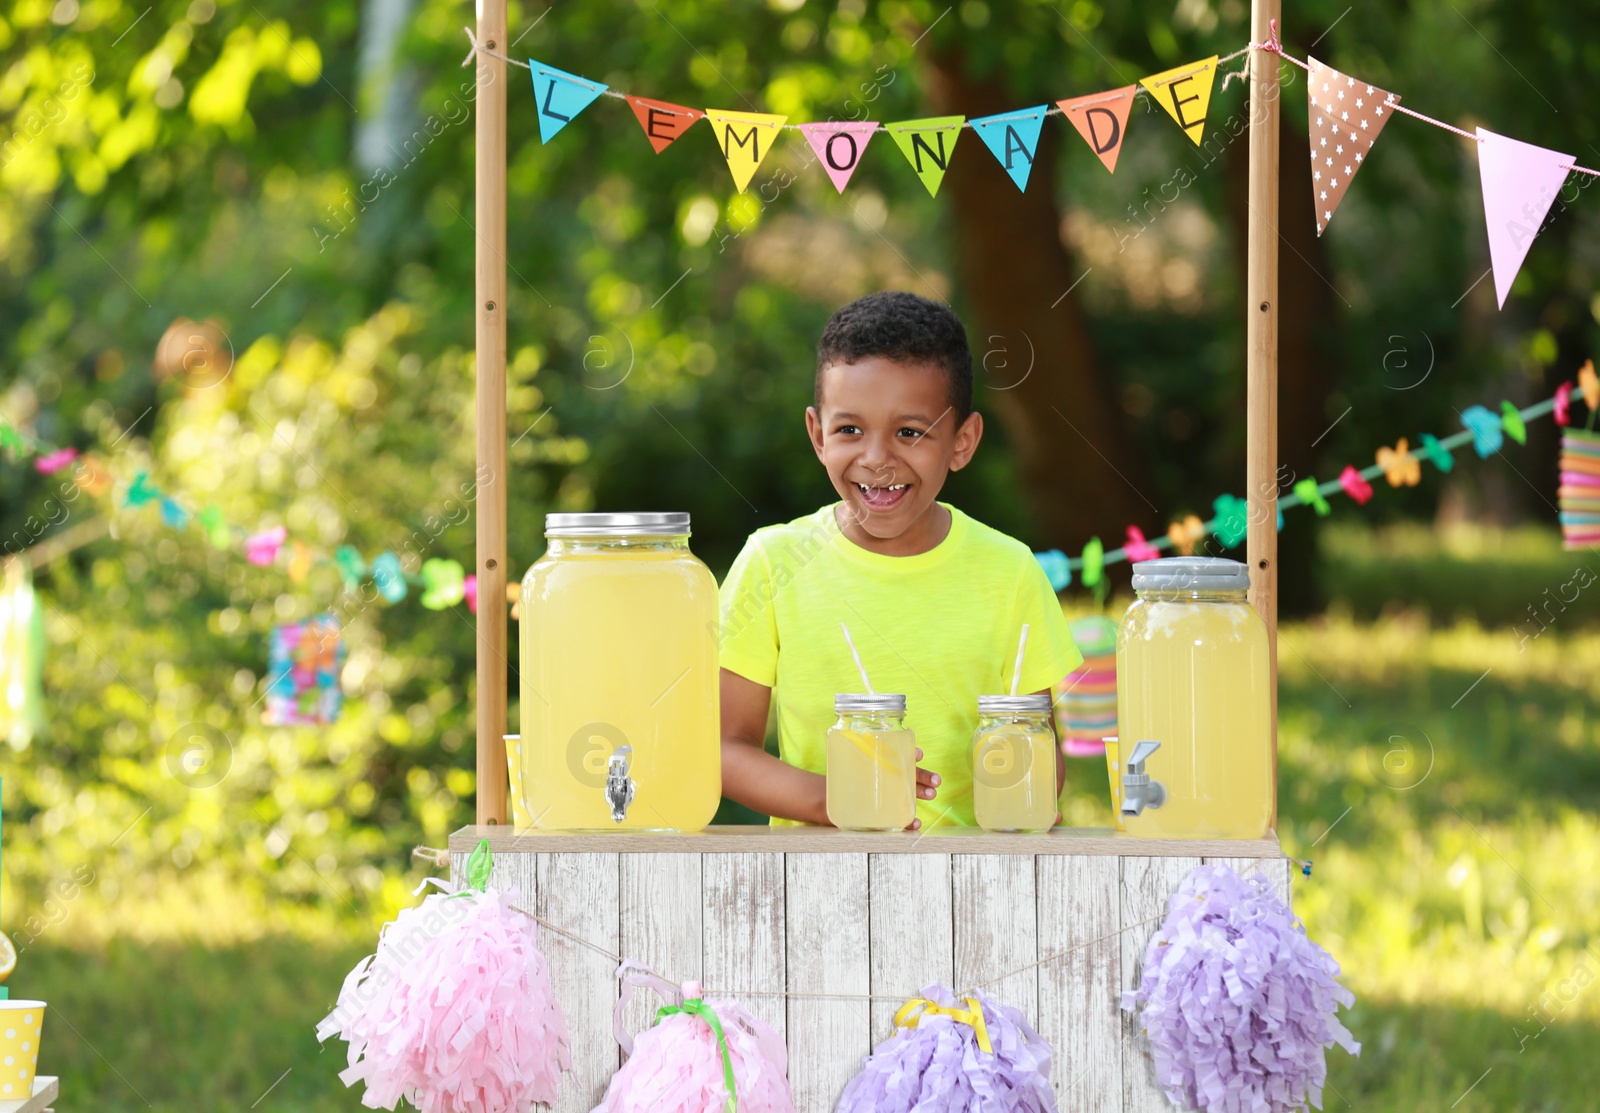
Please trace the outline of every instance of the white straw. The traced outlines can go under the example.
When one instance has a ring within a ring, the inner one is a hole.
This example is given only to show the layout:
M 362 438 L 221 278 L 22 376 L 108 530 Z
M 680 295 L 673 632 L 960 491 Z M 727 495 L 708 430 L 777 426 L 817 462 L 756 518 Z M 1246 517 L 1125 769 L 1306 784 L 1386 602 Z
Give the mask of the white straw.
M 1016 696 L 1019 691 L 1020 681 L 1025 649 L 1029 633 L 1029 624 L 1023 624 L 1014 669 L 1011 691 L 1011 696 Z
M 861 658 L 854 644 L 846 624 L 841 621 L 841 629 L 858 669 L 867 694 L 871 695 L 876 694 L 871 684 Z

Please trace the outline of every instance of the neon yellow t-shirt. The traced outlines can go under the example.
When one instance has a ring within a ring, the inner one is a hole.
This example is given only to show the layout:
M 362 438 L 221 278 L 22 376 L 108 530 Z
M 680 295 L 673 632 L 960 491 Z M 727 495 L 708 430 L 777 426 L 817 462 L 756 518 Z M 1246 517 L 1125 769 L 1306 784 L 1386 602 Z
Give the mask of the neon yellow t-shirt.
M 947 537 L 930 552 L 906 557 L 885 556 L 862 548 L 841 534 L 832 504 L 803 518 L 754 532 L 733 564 L 720 590 L 722 667 L 776 691 L 781 759 L 819 775 L 826 769 L 826 731 L 835 723 L 834 695 L 861 691 L 861 682 L 839 626 L 846 622 L 876 691 L 907 695 L 907 722 L 925 756 L 920 764 L 943 778 L 935 800 L 916 802 L 924 830 L 936 824 L 973 825 L 971 748 L 979 695 L 1008 693 L 1022 624 L 1031 624 L 1020 688 L 1024 693 L 1050 689 L 1082 660 L 1047 577 L 1026 546 L 948 506 L 952 523 Z

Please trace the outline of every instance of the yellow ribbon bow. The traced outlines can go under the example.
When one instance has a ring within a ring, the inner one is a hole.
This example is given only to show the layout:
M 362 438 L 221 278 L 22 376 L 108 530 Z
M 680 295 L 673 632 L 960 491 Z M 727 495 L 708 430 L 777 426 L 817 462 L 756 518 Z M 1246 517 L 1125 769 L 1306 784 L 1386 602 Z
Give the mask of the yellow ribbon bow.
M 1381 447 L 1376 451 L 1376 463 L 1384 469 L 1387 480 L 1391 486 L 1417 486 L 1420 482 L 1420 463 L 1416 457 L 1409 454 L 1408 443 L 1405 438 L 1400 438 L 1395 448 Z
M 908 1000 L 895 1014 L 894 1022 L 897 1027 L 915 1028 L 923 1017 L 939 1015 L 946 1016 L 955 1022 L 967 1024 L 975 1029 L 977 1046 L 986 1054 L 993 1051 L 980 1003 L 975 998 L 969 997 L 965 999 L 968 1009 L 962 1009 L 942 1006 L 930 1000 L 922 998 Z

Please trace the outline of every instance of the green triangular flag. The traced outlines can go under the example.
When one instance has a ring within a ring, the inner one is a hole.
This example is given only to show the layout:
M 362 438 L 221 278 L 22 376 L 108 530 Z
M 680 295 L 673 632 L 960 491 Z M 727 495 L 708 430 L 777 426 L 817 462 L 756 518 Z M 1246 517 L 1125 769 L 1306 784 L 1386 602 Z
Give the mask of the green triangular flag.
M 905 121 L 887 124 L 885 128 L 910 163 L 931 196 L 936 196 L 946 171 L 965 118 L 961 116 L 946 116 Z

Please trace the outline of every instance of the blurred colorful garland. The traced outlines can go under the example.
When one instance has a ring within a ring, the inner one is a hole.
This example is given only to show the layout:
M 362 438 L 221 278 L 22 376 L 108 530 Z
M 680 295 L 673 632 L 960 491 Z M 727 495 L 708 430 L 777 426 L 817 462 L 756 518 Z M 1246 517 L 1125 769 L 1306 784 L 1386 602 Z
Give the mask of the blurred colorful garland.
M 1421 460 L 1428 460 L 1443 473 L 1453 470 L 1452 449 L 1471 443 L 1481 459 L 1500 451 L 1506 437 L 1525 445 L 1527 422 L 1553 413 L 1558 426 L 1569 425 L 1573 383 L 1566 382 L 1549 398 L 1520 410 L 1509 401 L 1502 402 L 1499 414 L 1477 404 L 1460 413 L 1463 431 L 1441 439 L 1423 433 L 1418 447 L 1412 448 L 1405 437 L 1375 450 L 1376 463 L 1361 470 L 1347 465 L 1337 479 L 1321 483 L 1309 476 L 1294 483 L 1291 492 L 1278 499 L 1278 529 L 1283 529 L 1283 509 L 1310 505 L 1319 517 L 1332 513 L 1327 497 L 1343 493 L 1362 506 L 1374 496 L 1371 480 L 1383 475 L 1390 486 L 1417 486 L 1421 480 Z M 1079 558 L 1070 558 L 1059 549 L 1035 553 L 1053 588 L 1060 593 L 1076 580 L 1099 595 L 1105 593 L 1104 567 L 1110 563 L 1155 559 L 1163 549 L 1190 556 L 1207 535 L 1215 536 L 1225 550 L 1244 542 L 1249 524 L 1247 499 L 1225 493 L 1213 501 L 1214 517 L 1204 522 L 1192 514 L 1170 524 L 1165 535 L 1150 542 L 1138 525 L 1127 526 L 1125 547 L 1107 551 L 1098 537 L 1090 538 Z M 1590 360 L 1578 372 L 1577 392 L 1589 409 L 1589 428 L 1593 427 L 1600 404 L 1600 382 Z
M 46 444 L 0 421 L 0 451 L 9 461 L 32 460 L 35 470 L 46 476 L 74 467 L 71 483 L 94 498 L 110 495 L 113 506 L 135 511 L 155 503 L 163 524 L 181 533 L 196 525 L 216 549 L 241 551 L 248 562 L 259 567 L 284 566 L 292 583 L 303 584 L 316 566 L 337 568 L 347 590 L 353 590 L 370 577 L 380 597 L 393 605 L 407 599 L 413 586 L 420 587 L 419 601 L 426 608 L 439 611 L 464 602 L 472 613 L 477 613 L 477 582 L 456 559 L 424 559 L 417 574 L 406 574 L 398 555 L 388 550 L 367 559 L 355 547 L 342 544 L 329 553 L 291 536 L 283 525 L 251 530 L 228 522 L 219 507 L 208 505 L 196 512 L 154 484 L 146 470 L 139 470 L 125 487 L 121 488 L 104 462 L 95 454 Z

